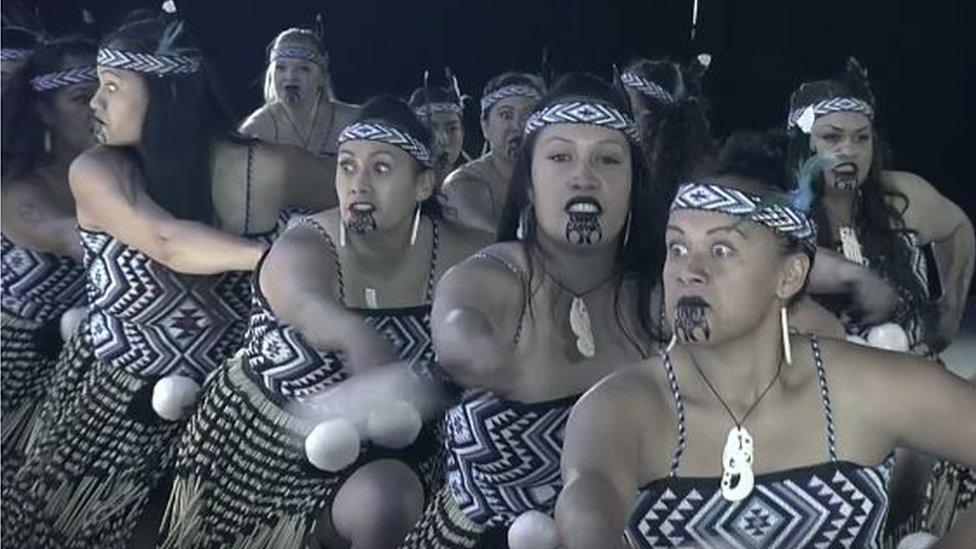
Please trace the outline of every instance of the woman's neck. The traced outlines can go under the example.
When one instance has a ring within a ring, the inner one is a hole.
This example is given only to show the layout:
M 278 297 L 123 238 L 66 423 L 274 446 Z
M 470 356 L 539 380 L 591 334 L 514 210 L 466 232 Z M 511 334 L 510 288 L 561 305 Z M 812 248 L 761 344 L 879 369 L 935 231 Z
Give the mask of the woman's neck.
M 577 295 L 585 294 L 607 281 L 617 268 L 617 247 L 614 242 L 587 250 L 580 250 L 578 246 L 559 242 L 538 231 L 537 255 L 545 272 L 557 280 L 563 286 Z
M 394 271 L 390 266 L 398 264 L 408 256 L 414 247 L 410 242 L 413 217 L 408 221 L 390 229 L 362 234 L 346 234 L 347 245 L 355 255 L 357 264 L 371 272 L 383 272 L 390 273 Z M 426 217 L 421 217 L 421 232 L 426 224 Z

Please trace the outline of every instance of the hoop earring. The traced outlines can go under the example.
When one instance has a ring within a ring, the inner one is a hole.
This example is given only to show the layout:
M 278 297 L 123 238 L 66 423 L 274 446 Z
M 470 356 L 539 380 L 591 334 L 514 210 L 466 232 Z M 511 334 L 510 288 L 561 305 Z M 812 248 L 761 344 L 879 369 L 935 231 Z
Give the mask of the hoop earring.
M 789 330 L 787 306 L 781 304 L 780 313 L 782 339 L 784 358 L 787 365 L 792 367 L 792 360 L 791 343 Z
M 346 229 L 345 224 L 340 215 L 339 224 L 339 244 L 340 248 L 346 248 Z
M 419 230 L 421 217 L 421 208 L 419 204 L 415 208 L 415 213 L 412 226 L 410 244 L 412 247 L 416 242 Z

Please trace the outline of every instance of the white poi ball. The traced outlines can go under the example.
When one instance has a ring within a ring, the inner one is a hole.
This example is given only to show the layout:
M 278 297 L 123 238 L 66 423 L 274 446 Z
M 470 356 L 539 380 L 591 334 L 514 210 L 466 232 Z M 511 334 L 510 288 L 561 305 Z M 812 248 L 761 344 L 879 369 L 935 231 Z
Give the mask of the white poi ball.
M 87 313 L 87 307 L 75 307 L 63 313 L 60 319 L 60 333 L 63 341 L 68 341 L 78 327 L 84 319 Z
M 320 422 L 305 439 L 305 451 L 308 461 L 321 470 L 329 472 L 338 472 L 355 462 L 359 454 L 361 441 L 354 424 L 345 418 L 336 418 Z
M 560 545 L 555 521 L 548 514 L 533 510 L 524 512 L 515 519 L 509 528 L 507 536 L 509 547 L 513 549 L 557 549 Z
M 869 345 L 866 339 L 854 334 L 848 334 L 845 339 L 849 342 L 860 345 L 867 346 Z
M 175 421 L 186 418 L 192 413 L 201 389 L 200 385 L 190 377 L 178 375 L 172 375 L 159 379 L 154 386 L 152 396 L 152 405 L 155 412 L 164 419 L 171 421 Z
M 868 344 L 874 347 L 891 351 L 902 352 L 907 352 L 909 349 L 909 340 L 907 334 L 901 326 L 893 323 L 886 323 L 874 327 L 869 330 L 867 338 Z
M 930 533 L 926 532 L 917 532 L 904 537 L 897 546 L 897 549 L 927 549 L 936 544 L 939 540 L 937 537 Z
M 366 422 L 366 429 L 369 439 L 376 444 L 383 447 L 395 449 L 405 448 L 414 442 L 421 430 L 423 423 L 420 413 L 415 407 L 404 401 L 395 401 L 390 406 L 370 412 Z

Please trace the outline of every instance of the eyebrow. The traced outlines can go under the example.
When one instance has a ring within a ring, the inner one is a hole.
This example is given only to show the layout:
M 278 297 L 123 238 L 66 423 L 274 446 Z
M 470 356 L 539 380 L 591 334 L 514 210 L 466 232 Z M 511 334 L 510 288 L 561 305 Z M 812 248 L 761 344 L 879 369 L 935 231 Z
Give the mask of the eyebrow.
M 722 226 L 713 228 L 706 231 L 706 235 L 710 235 L 716 232 L 724 231 L 727 232 L 735 232 L 739 234 L 743 239 L 747 238 L 745 234 L 742 230 L 738 228 L 738 223 L 733 225 L 727 226 Z
M 856 133 L 868 130 L 870 129 L 870 125 L 866 125 L 861 127 L 850 130 L 851 132 Z M 841 127 L 830 124 L 827 124 L 828 127 L 834 130 L 842 132 L 849 131 Z
M 559 141 L 574 145 L 577 143 L 570 139 L 562 137 L 557 135 L 553 135 L 546 138 L 543 142 L 555 141 Z M 624 145 L 618 141 L 610 138 L 602 139 L 598 141 L 597 140 L 597 144 L 606 144 L 624 147 Z
M 674 225 L 669 224 L 666 229 L 666 230 L 671 231 L 680 232 L 678 233 L 686 234 L 684 230 Z

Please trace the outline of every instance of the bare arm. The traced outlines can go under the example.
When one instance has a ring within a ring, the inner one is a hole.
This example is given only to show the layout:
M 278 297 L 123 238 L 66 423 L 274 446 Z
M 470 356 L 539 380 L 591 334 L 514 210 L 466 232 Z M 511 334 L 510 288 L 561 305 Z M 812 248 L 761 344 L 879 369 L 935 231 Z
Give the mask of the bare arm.
M 858 308 L 862 321 L 869 325 L 878 324 L 890 318 L 899 303 L 899 296 L 894 287 L 869 268 L 850 261 L 834 251 L 819 246 L 810 276 L 807 290 L 809 294 L 850 294 L 854 305 Z
M 499 221 L 494 219 L 492 195 L 483 182 L 460 169 L 447 176 L 442 187 L 442 193 L 445 206 L 450 215 L 458 222 L 470 227 L 487 232 L 493 235 L 497 234 Z
M 633 373 L 611 375 L 585 394 L 574 407 L 566 428 L 561 464 L 564 486 L 557 502 L 555 512 L 560 541 L 570 549 L 613 549 L 626 547 L 623 535 L 635 497 L 639 489 L 641 446 L 640 434 L 644 426 L 635 430 L 628 420 L 634 417 L 647 417 L 646 392 L 642 395 Z
M 802 333 L 810 333 L 822 336 L 836 338 L 844 338 L 846 333 L 843 325 L 837 317 L 825 308 L 814 301 L 808 296 L 804 296 L 789 309 L 789 324 Z
M 284 187 L 284 205 L 299 206 L 314 211 L 326 210 L 339 205 L 334 182 L 336 166 L 336 156 L 320 158 L 301 148 L 287 145 L 279 145 L 273 148 L 280 157 L 283 170 L 281 177 Z
M 72 163 L 69 173 L 69 180 L 76 203 L 79 224 L 89 229 L 107 232 L 126 244 L 140 250 L 164 265 L 176 271 L 191 274 L 213 274 L 230 270 L 252 270 L 265 249 L 263 245 L 220 231 L 202 223 L 177 219 L 153 202 L 137 183 L 131 180 L 135 173 L 135 169 L 125 169 L 127 160 L 123 159 L 116 153 L 102 149 L 96 149 L 82 154 Z
M 73 212 L 64 212 L 53 205 L 36 189 L 30 187 L 30 182 L 12 182 L 5 184 L 11 189 L 4 193 L 3 199 L 0 203 L 3 234 L 16 244 L 36 251 L 69 256 L 81 260 L 83 253 L 77 231 L 77 221 Z
M 909 200 L 903 215 L 906 226 L 917 233 L 920 245 L 933 244 L 940 263 L 942 277 L 941 284 L 944 294 L 942 299 L 939 326 L 939 336 L 947 342 L 951 342 L 957 331 L 962 316 L 966 298 L 974 270 L 974 258 L 976 254 L 976 239 L 972 223 L 961 208 L 936 190 L 931 184 L 922 178 L 908 172 L 885 172 L 885 184 L 891 190 L 902 194 Z
M 524 288 L 517 275 L 509 270 L 501 260 L 476 256 L 450 269 L 439 282 L 432 312 L 432 329 L 433 341 L 442 367 L 461 385 L 491 389 L 504 394 L 514 380 L 510 373 L 514 360 L 514 344 L 524 302 Z
M 346 353 L 354 371 L 390 362 L 395 358 L 389 343 L 364 323 L 361 317 L 338 302 L 335 291 L 336 263 L 327 242 L 314 228 L 298 226 L 288 231 L 276 241 L 262 265 L 259 280 L 261 290 L 275 314 L 281 321 L 299 330 L 311 345 L 322 351 L 342 351 Z

